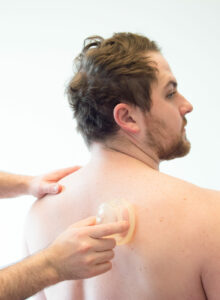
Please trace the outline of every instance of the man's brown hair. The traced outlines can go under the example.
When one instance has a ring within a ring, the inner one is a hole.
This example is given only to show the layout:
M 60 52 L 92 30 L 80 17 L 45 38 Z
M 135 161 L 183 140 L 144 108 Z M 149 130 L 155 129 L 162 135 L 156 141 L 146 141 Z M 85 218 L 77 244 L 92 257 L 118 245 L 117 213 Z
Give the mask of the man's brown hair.
M 77 127 L 79 131 L 83 136 L 88 146 L 94 141 L 103 141 L 107 138 L 114 135 L 119 128 L 114 120 L 113 113 L 114 108 L 117 104 L 122 102 L 137 106 L 144 111 L 149 111 L 151 106 L 151 83 L 156 80 L 156 68 L 145 54 L 150 51 L 160 51 L 156 43 L 141 35 L 129 33 L 116 33 L 111 38 L 107 39 L 97 36 L 87 38 L 84 42 L 83 50 L 75 60 L 76 73 L 70 82 L 67 88 L 68 101 L 73 110 L 77 123 Z

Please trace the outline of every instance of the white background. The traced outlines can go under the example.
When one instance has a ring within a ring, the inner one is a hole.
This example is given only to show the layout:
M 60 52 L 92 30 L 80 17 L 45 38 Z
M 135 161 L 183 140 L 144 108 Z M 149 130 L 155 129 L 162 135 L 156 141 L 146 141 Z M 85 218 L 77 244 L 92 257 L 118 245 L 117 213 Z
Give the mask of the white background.
M 160 170 L 204 187 L 215 189 L 219 189 L 219 162 L 220 144 L 219 140 L 220 118 L 219 82 L 220 62 L 220 1 L 206 0 L 173 1 L 121 0 L 104 1 L 46 0 L 0 0 L 0 163 L 0 168 L 5 171 L 32 175 L 39 174 L 58 168 L 85 163 L 89 158 L 89 154 L 80 136 L 76 134 L 74 122 L 64 94 L 65 85 L 72 75 L 72 60 L 80 52 L 84 38 L 93 35 L 100 35 L 106 38 L 111 36 L 114 32 L 128 31 L 143 34 L 158 42 L 178 81 L 180 92 L 194 105 L 194 111 L 188 117 L 187 135 L 192 144 L 192 151 L 187 157 L 162 164 Z M 16 199 L 0 200 L 0 267 L 21 259 L 21 244 L 24 220 L 29 208 L 34 200 L 30 197 L 21 197 Z

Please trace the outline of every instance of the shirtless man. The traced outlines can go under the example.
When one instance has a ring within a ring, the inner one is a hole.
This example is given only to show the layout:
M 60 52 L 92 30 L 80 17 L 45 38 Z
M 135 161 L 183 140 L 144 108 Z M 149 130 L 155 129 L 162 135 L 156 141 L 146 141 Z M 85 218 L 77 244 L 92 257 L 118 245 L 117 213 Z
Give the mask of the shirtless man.
M 159 172 L 159 163 L 163 160 L 167 160 L 186 155 L 190 149 L 190 143 L 187 139 L 185 130 L 186 114 L 192 112 L 192 105 L 178 92 L 176 80 L 168 64 L 155 43 L 142 36 L 126 33 L 120 33 L 107 40 L 96 37 L 87 40 L 83 50 L 77 60 L 77 70 L 68 87 L 68 97 L 78 124 L 78 128 L 91 150 L 91 161 L 79 171 L 60 181 L 67 187 L 62 194 L 55 196 L 48 196 L 34 204 L 27 218 L 26 233 L 27 248 L 30 253 L 43 248 L 71 223 L 92 214 L 96 214 L 98 206 L 103 202 L 115 199 L 125 199 L 135 206 L 137 222 L 134 237 L 130 243 L 116 248 L 111 271 L 103 275 L 90 279 L 75 281 L 67 281 L 45 290 L 35 299 L 120 300 L 201 300 L 205 299 L 214 300 L 220 299 L 220 192 L 203 189 L 189 183 Z

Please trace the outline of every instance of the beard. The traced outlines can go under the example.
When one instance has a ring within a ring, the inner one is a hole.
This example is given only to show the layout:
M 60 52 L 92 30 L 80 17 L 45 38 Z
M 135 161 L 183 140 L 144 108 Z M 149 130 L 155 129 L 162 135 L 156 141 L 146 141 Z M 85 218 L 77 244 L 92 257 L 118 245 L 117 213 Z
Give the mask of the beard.
M 149 145 L 157 155 L 160 161 L 169 160 L 186 156 L 190 152 L 191 146 L 190 142 L 187 140 L 184 128 L 187 122 L 184 117 L 182 129 L 179 135 L 175 135 L 169 132 L 170 131 L 166 128 L 166 124 L 161 120 L 151 120 L 148 124 L 148 128 L 146 134 L 148 147 Z
M 187 140 L 185 136 L 181 136 L 175 141 L 171 144 L 169 148 L 165 149 L 163 147 L 159 147 L 158 150 L 158 156 L 160 160 L 161 161 L 165 160 L 169 160 L 186 156 L 190 151 L 191 147 L 191 145 L 189 141 Z

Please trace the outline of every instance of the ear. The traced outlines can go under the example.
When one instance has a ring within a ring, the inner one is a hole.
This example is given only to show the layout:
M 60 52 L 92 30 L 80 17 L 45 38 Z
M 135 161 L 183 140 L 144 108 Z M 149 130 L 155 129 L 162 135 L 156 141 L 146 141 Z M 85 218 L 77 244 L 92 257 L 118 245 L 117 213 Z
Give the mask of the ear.
M 137 114 L 135 108 L 125 103 L 120 103 L 115 106 L 113 113 L 115 121 L 121 129 L 129 133 L 133 133 L 134 134 L 139 132 L 140 130 L 139 126 L 137 122 L 138 118 L 137 119 Z

